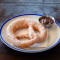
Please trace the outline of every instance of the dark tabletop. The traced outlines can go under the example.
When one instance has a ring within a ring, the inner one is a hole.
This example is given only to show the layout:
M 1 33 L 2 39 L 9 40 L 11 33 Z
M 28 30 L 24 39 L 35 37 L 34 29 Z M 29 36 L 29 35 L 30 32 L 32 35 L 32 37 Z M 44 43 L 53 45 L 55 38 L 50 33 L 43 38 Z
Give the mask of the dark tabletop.
M 16 15 L 23 14 L 30 14 L 28 13 L 33 14 L 31 13 L 36 14 L 46 15 L 50 15 L 54 17 L 55 17 L 55 18 L 60 24 L 60 0 L 0 0 L 0 26 L 1 28 L 1 24 L 8 19 Z M 38 60 L 45 59 L 50 60 L 54 59 L 52 60 L 60 60 L 60 43 L 55 47 L 54 48 L 49 50 L 42 53 L 37 53 L 33 54 L 23 53 L 15 51 L 9 48 L 5 45 L 3 44 L 1 40 L 0 41 L 0 60 L 19 60 L 17 59 L 24 60 L 36 60 L 34 59 Z

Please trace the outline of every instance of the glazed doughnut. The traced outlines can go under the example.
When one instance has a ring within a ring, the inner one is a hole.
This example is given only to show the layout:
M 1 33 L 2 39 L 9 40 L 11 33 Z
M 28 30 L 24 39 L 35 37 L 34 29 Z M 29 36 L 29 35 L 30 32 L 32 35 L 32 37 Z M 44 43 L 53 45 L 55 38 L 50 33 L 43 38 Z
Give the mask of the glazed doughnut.
M 44 25 L 43 27 L 40 23 L 33 20 L 32 20 L 25 18 L 21 18 L 19 19 L 14 21 L 9 24 L 6 31 L 7 35 L 7 36 L 13 45 L 17 47 L 24 48 L 28 47 L 32 45 L 37 42 L 45 40 L 46 36 L 47 36 L 47 32 L 45 28 L 44 29 Z M 22 29 L 23 28 L 28 28 L 29 33 L 24 35 L 22 34 L 21 36 L 20 34 L 16 36 L 15 33 L 18 29 Z M 22 38 L 26 38 L 25 42 L 24 40 L 18 40 Z M 37 32 L 36 34 L 34 30 L 38 31 L 38 34 Z

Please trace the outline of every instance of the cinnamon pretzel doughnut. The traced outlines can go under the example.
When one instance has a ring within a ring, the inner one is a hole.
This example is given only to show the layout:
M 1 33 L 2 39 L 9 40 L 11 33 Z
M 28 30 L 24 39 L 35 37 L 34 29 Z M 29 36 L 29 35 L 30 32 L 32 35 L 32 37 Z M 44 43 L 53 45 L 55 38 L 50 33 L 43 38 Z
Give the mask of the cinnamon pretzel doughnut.
M 45 28 L 44 29 L 44 25 L 43 27 L 40 23 L 33 20 L 32 20 L 25 18 L 21 18 L 19 19 L 14 21 L 9 24 L 6 31 L 7 35 L 7 36 L 13 45 L 20 48 L 25 48 L 30 46 L 39 41 L 41 41 L 45 40 L 46 36 L 47 36 L 47 32 Z M 25 35 L 21 34 L 23 35 L 20 34 L 16 36 L 15 33 L 18 29 L 22 29 L 23 28 L 28 28 L 29 33 Z M 22 40 L 18 40 L 22 38 L 26 38 L 25 42 L 24 40 L 20 41 Z M 38 33 L 34 33 L 36 32 L 34 30 L 38 31 Z

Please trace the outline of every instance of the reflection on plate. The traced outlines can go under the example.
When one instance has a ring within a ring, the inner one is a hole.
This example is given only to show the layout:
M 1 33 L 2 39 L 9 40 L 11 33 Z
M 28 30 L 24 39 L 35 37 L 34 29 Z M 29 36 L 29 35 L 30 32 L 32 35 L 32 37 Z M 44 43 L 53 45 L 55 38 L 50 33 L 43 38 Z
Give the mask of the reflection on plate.
M 1 36 L 1 40 L 2 40 L 4 44 L 13 49 L 19 51 L 32 53 L 37 52 L 41 52 L 49 49 L 53 47 L 59 43 L 60 36 L 59 32 L 60 34 L 60 27 L 59 29 L 60 24 L 56 23 L 58 22 L 54 23 L 54 24 L 51 28 L 47 28 L 48 34 L 47 39 L 42 43 L 37 43 L 28 48 L 22 49 L 10 46 L 10 41 L 8 41 L 8 39 L 6 35 L 6 28 L 10 22 L 11 22 L 17 19 L 22 18 L 27 18 L 32 19 L 38 21 L 39 17 L 43 15 L 33 14 L 22 14 L 24 15 L 19 15 L 7 20 L 6 23 L 5 21 L 1 27 L 0 36 Z

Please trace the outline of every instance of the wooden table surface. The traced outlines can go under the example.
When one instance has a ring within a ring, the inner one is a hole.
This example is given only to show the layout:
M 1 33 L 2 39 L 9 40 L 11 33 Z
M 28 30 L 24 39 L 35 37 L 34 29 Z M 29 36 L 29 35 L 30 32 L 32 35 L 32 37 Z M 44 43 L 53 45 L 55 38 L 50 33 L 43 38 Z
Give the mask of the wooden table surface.
M 0 0 L 0 26 L 1 28 L 1 24 L 8 19 L 16 15 L 23 14 L 30 14 L 28 13 L 33 14 L 31 13 L 36 14 L 46 15 L 50 15 L 54 17 L 55 17 L 55 18 L 60 24 L 60 0 Z M 7 47 L 7 46 L 3 44 L 1 40 L 0 41 L 0 60 L 19 60 L 17 59 L 24 60 L 36 60 L 34 59 L 38 60 L 45 59 L 50 60 L 54 59 L 52 60 L 60 60 L 60 43 L 55 47 L 54 48 L 42 53 L 29 54 L 25 53 L 18 52 L 11 49 Z

